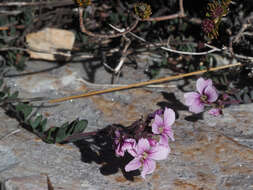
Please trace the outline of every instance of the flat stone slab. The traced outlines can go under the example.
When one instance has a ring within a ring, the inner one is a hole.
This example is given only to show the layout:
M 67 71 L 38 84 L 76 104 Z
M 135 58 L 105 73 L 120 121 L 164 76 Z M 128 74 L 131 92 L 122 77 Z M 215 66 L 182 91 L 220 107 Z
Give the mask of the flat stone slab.
M 16 164 L 18 163 L 17 159 L 13 152 L 12 153 L 11 149 L 6 146 L 4 146 L 0 145 L 0 159 L 1 157 L 0 166 L 0 172 L 1 172 L 8 169 L 12 167 Z
M 73 144 L 59 145 L 46 144 L 37 137 L 24 129 L 14 134 L 0 140 L 0 147 L 7 147 L 13 157 L 19 160 L 17 164 L 0 172 L 0 180 L 5 190 L 12 190 L 16 184 L 18 190 L 24 190 L 28 187 L 32 190 L 38 190 L 48 187 L 48 177 L 54 189 L 89 190 L 166 190 L 170 189 L 177 190 L 253 190 L 253 118 L 253 104 L 237 105 L 224 109 L 224 116 L 218 117 L 213 117 L 205 113 L 197 117 L 192 115 L 183 105 L 183 93 L 174 88 L 160 90 L 156 89 L 136 89 L 82 99 L 65 102 L 56 107 L 44 108 L 40 111 L 49 118 L 50 122 L 58 125 L 76 118 L 89 120 L 87 131 L 101 129 L 110 124 L 118 123 L 127 126 L 137 119 L 155 110 L 161 106 L 171 107 L 176 111 L 178 116 L 173 128 L 175 135 L 175 141 L 170 143 L 171 153 L 167 160 L 159 161 L 156 170 L 152 175 L 148 175 L 146 180 L 141 178 L 137 171 L 128 175 L 121 169 L 120 160 L 112 156 L 112 152 L 107 151 L 105 147 L 98 155 L 99 150 L 94 146 L 89 147 L 87 141 Z M 5 124 L 0 126 L 0 134 L 5 135 L 18 128 L 15 120 L 7 117 L 4 112 L 0 110 L 0 117 Z M 57 91 L 58 95 L 69 94 L 64 89 Z M 52 96 L 57 94 L 49 90 L 41 92 Z M 34 96 L 22 90 L 22 86 L 18 86 L 24 95 Z M 15 84 L 15 79 L 11 79 L 11 83 Z

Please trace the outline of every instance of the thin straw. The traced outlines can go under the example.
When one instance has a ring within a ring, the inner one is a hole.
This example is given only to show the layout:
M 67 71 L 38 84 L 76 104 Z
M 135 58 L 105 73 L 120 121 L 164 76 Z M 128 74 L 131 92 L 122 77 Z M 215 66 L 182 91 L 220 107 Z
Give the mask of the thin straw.
M 131 84 L 130 84 L 127 86 L 117 87 L 103 90 L 95 91 L 90 92 L 78 95 L 71 96 L 55 99 L 50 100 L 49 103 L 54 103 L 61 102 L 73 99 L 82 98 L 90 96 L 102 94 L 112 92 L 128 89 L 140 87 L 148 85 L 160 83 L 169 81 L 173 80 L 187 77 L 195 75 L 199 75 L 204 73 L 207 72 L 220 70 L 228 68 L 237 66 L 241 66 L 242 64 L 238 62 L 238 63 L 221 66 L 197 71 L 184 74 L 175 75 L 175 76 L 164 77 L 164 78 L 147 81 Z

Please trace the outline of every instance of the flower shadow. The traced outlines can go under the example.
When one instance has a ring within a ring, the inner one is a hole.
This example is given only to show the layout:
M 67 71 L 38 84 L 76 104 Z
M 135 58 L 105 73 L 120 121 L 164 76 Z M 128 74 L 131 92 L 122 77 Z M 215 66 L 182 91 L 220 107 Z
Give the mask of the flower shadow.
M 176 114 L 176 119 L 179 116 L 178 111 L 188 111 L 188 107 L 178 100 L 174 93 L 161 92 L 163 96 L 167 101 L 158 102 L 157 105 L 164 109 L 166 107 L 168 107 L 174 110 Z M 192 115 L 188 116 L 185 117 L 185 120 L 192 122 L 196 122 L 196 121 L 204 119 L 203 118 L 203 113 L 195 114 L 193 113 Z
M 186 106 L 176 98 L 175 94 L 173 93 L 162 92 L 163 97 L 167 100 L 166 101 L 158 102 L 157 105 L 161 107 L 163 110 L 166 107 L 173 109 L 175 111 L 177 118 L 178 116 L 178 111 L 187 110 L 188 110 L 188 107 Z
M 86 163 L 90 163 L 94 162 L 100 165 L 101 165 L 100 170 L 101 174 L 105 175 L 109 175 L 117 173 L 120 170 L 124 176 L 126 180 L 133 181 L 134 181 L 134 176 L 136 176 L 140 175 L 140 171 L 126 172 L 124 169 L 125 165 L 131 160 L 131 156 L 129 155 L 122 157 L 117 157 L 115 156 L 115 152 L 113 148 L 113 143 L 114 143 L 110 135 L 112 125 L 110 125 L 101 130 L 95 135 L 92 138 L 79 140 L 74 142 L 74 145 L 78 147 L 81 153 L 81 160 Z M 117 126 L 124 127 L 119 125 L 113 124 L 113 126 Z

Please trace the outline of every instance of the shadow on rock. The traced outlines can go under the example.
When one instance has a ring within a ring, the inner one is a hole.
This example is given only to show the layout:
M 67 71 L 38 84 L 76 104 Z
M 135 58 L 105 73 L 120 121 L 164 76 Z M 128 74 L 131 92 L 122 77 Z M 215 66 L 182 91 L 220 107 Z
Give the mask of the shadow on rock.
M 117 157 L 115 156 L 115 152 L 113 148 L 114 143 L 111 136 L 111 129 L 111 125 L 105 128 L 92 137 L 88 139 L 85 139 L 79 140 L 73 143 L 79 148 L 79 149 L 81 153 L 81 160 L 86 163 L 90 163 L 94 162 L 100 165 L 101 165 L 100 170 L 100 172 L 104 175 L 109 175 L 117 173 L 120 169 L 126 179 L 132 181 L 134 180 L 134 176 L 136 176 L 140 175 L 140 172 L 138 171 L 129 172 L 125 172 L 124 168 L 127 163 L 132 159 L 130 155 L 129 155 L 122 157 Z
M 177 117 L 178 117 L 178 115 L 177 111 L 184 110 L 188 110 L 188 107 L 186 106 L 182 103 L 176 98 L 175 94 L 172 93 L 162 92 L 163 97 L 168 101 L 166 101 L 158 102 L 157 105 L 160 106 L 163 110 L 166 107 L 173 109 L 176 113 Z
M 198 113 L 200 114 L 192 114 L 191 116 L 187 116 L 186 115 L 185 120 L 193 122 L 195 122 L 199 120 L 203 120 L 203 113 Z
M 174 110 L 176 114 L 176 119 L 179 116 L 178 111 L 187 111 L 188 109 L 189 108 L 182 103 L 176 98 L 175 94 L 172 93 L 162 92 L 163 97 L 168 101 L 158 102 L 157 105 L 160 106 L 163 110 L 166 107 L 170 108 Z M 186 120 L 188 121 L 195 122 L 203 119 L 203 114 L 201 113 L 199 114 L 193 114 L 190 116 L 186 116 L 185 119 Z

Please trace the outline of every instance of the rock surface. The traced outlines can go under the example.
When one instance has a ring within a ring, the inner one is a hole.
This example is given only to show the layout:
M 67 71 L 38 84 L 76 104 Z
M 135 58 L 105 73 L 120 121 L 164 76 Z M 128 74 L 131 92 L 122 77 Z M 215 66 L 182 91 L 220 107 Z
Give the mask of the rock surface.
M 132 178 L 121 170 L 117 159 L 111 157 L 110 152 L 100 155 L 95 154 L 83 144 L 52 145 L 45 143 L 29 132 L 21 128 L 21 131 L 0 140 L 0 152 L 2 147 L 7 147 L 12 159 L 7 159 L 10 163 L 4 163 L 1 156 L 0 165 L 13 165 L 0 172 L 0 179 L 3 189 L 8 190 L 16 189 L 21 190 L 31 190 L 50 189 L 48 184 L 47 175 L 54 189 L 89 190 L 179 190 L 253 190 L 253 184 L 253 104 L 248 104 L 228 107 L 224 111 L 224 116 L 215 118 L 205 113 L 199 117 L 191 115 L 183 105 L 183 93 L 175 88 L 159 89 L 149 89 L 145 88 L 118 92 L 60 103 L 57 107 L 42 108 L 41 112 L 50 119 L 51 125 L 60 124 L 78 117 L 89 120 L 88 131 L 104 128 L 109 124 L 118 123 L 125 125 L 129 125 L 135 120 L 162 106 L 172 107 L 177 113 L 178 117 L 173 127 L 176 141 L 170 143 L 171 153 L 168 159 L 159 162 L 154 173 L 143 180 L 138 173 L 133 173 Z M 31 79 L 21 78 L 8 78 L 8 84 L 22 92 L 20 96 L 27 97 L 39 96 L 58 97 L 65 95 L 76 94 L 89 89 L 88 85 L 78 82 L 61 84 L 55 89 L 49 88 L 34 92 L 30 91 L 31 86 L 22 85 Z M 79 79 L 88 76 L 77 64 L 62 67 L 58 70 L 47 73 L 51 78 L 63 77 L 66 70 L 77 73 L 75 76 Z M 136 80 L 148 80 L 142 73 L 130 68 L 124 67 L 123 73 L 125 74 L 118 82 L 132 83 Z M 1 109 L 0 116 L 4 124 L 0 124 L 0 134 L 4 136 L 17 128 L 16 120 L 10 119 Z M 96 71 L 95 82 L 105 83 L 111 79 L 102 69 Z M 36 75 L 33 75 L 33 85 L 39 89 L 41 78 L 36 81 Z M 38 63 L 35 68 L 44 67 L 43 63 Z M 170 84 L 181 84 L 180 80 Z M 33 70 L 34 65 L 30 65 L 30 69 Z M 19 163 L 14 165 L 11 163 Z

